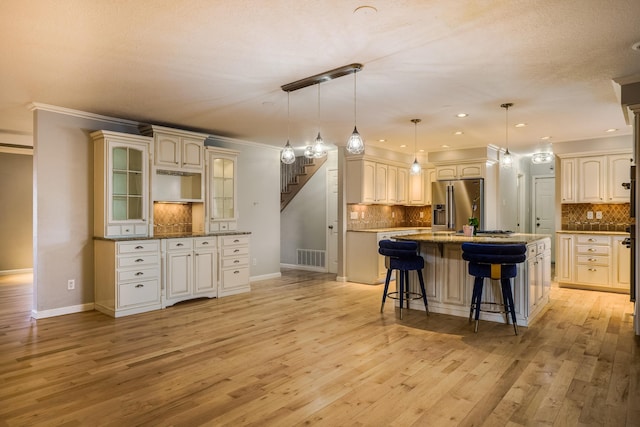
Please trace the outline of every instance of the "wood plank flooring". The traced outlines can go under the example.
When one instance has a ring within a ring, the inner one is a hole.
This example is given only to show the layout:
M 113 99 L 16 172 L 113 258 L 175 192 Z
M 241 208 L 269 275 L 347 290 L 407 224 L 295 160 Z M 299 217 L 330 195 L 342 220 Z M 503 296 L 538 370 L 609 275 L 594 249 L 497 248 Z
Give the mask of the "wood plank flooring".
M 624 295 L 552 287 L 550 308 L 530 328 L 521 328 L 517 337 L 509 325 L 481 322 L 477 335 L 466 319 L 411 310 L 400 321 L 391 303 L 379 314 L 382 287 L 334 282 L 331 275 L 289 270 L 279 279 L 253 283 L 250 294 L 182 303 L 168 309 L 117 319 L 93 311 L 34 321 L 30 318 L 31 296 L 30 276 L 0 276 L 0 426 L 287 426 L 302 425 L 341 426 L 640 426 L 640 341 L 632 331 L 632 305 Z

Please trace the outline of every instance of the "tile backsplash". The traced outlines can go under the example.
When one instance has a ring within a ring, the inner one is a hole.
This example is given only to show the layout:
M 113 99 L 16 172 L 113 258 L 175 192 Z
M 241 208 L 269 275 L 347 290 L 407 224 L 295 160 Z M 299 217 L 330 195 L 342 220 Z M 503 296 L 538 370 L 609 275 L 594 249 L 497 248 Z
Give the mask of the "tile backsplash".
M 431 227 L 431 206 L 396 206 L 347 204 L 347 230 L 358 230 L 376 228 L 411 227 L 411 226 L 422 227 Z M 358 217 L 352 219 L 352 213 Z
M 562 204 L 561 225 L 561 230 L 596 231 L 623 231 L 634 221 L 630 216 L 630 203 L 622 204 Z M 602 213 L 602 219 L 596 218 L 597 211 Z M 588 212 L 593 212 L 593 219 L 588 218 Z
M 192 232 L 192 205 L 188 203 L 184 204 L 178 203 L 154 203 L 154 235 L 165 235 L 175 233 L 188 233 Z

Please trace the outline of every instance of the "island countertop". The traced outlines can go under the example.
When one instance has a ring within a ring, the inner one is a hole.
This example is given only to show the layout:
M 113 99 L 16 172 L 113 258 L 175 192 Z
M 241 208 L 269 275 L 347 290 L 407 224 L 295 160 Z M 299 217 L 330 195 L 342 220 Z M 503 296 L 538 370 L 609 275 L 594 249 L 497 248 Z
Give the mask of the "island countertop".
M 433 233 L 424 233 L 396 236 L 393 238 L 397 240 L 414 241 L 424 243 L 462 243 L 466 242 L 479 243 L 508 244 L 520 243 L 527 244 L 542 239 L 551 237 L 550 235 L 544 234 L 537 234 L 515 233 L 509 235 L 493 236 L 466 236 L 461 234 L 445 232 L 437 232 Z

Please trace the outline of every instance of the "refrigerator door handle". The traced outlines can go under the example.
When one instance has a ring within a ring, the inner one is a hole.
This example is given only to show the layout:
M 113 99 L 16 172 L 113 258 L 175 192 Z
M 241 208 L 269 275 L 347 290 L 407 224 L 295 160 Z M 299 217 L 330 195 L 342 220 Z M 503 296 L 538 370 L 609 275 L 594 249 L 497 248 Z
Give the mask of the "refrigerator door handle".
M 447 205 L 448 209 L 447 228 L 455 231 L 455 218 L 454 189 L 453 185 L 448 185 L 447 190 Z

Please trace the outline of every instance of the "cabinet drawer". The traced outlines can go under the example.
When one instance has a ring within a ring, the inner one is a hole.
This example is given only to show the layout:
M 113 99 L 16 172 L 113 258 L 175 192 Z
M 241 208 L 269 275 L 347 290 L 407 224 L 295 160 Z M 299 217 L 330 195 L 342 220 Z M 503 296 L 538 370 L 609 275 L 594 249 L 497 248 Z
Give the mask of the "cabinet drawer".
M 134 256 L 117 256 L 117 268 L 129 267 L 136 266 L 140 266 L 155 265 L 159 264 L 159 258 L 160 258 L 158 254 L 142 254 Z
M 577 234 L 577 244 L 588 244 L 605 245 L 609 245 L 610 241 L 609 236 L 605 235 L 589 235 Z
M 248 255 L 249 253 L 249 249 L 246 245 L 241 247 L 223 248 L 222 252 L 222 256 L 225 257 L 243 255 Z
M 170 250 L 191 250 L 193 246 L 193 242 L 192 239 L 167 239 L 167 249 Z
M 222 268 L 231 268 L 235 266 L 244 266 L 248 265 L 249 261 L 249 257 L 233 257 L 229 258 L 222 258 L 221 263 Z
M 599 255 L 609 255 L 609 246 L 582 245 L 577 245 L 576 248 L 578 254 L 585 254 L 590 255 L 588 254 Z
M 608 256 L 586 255 L 578 255 L 577 258 L 577 264 L 593 265 L 610 266 L 610 261 Z
M 223 236 L 221 245 L 225 246 L 244 245 L 248 245 L 249 243 L 249 237 L 245 235 L 241 236 L 237 235 L 233 236 Z
M 196 249 L 201 248 L 215 248 L 216 246 L 216 240 L 215 236 L 210 238 L 195 238 L 194 241 L 194 245 Z
M 237 287 L 243 287 L 248 285 L 249 281 L 249 269 L 245 267 L 244 268 L 230 269 L 222 271 L 223 281 L 222 279 L 223 287 L 227 289 Z
M 582 283 L 591 284 L 608 285 L 609 267 L 599 266 L 577 265 L 577 281 Z
M 144 252 L 157 252 L 159 249 L 159 240 L 147 240 L 149 241 L 123 242 L 119 242 L 117 245 L 117 250 L 118 254 L 126 254 Z
M 120 284 L 118 287 L 118 304 L 119 308 L 123 308 L 137 305 L 141 305 L 155 303 L 159 301 L 159 281 L 157 280 L 149 280 L 133 282 L 134 283 Z
M 141 280 L 145 279 L 156 278 L 159 276 L 157 267 L 152 268 L 145 268 L 125 270 L 118 270 L 118 281 L 122 282 L 134 280 Z

